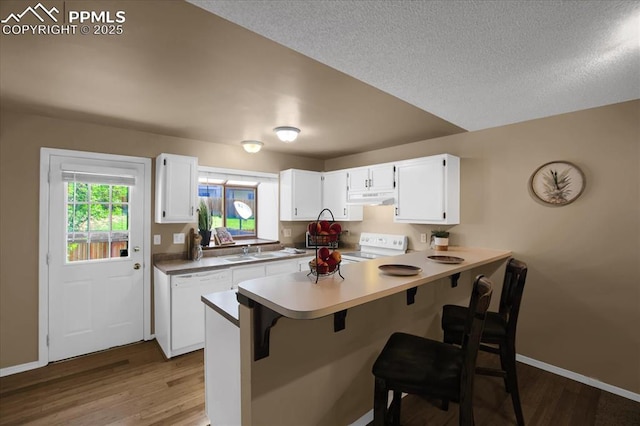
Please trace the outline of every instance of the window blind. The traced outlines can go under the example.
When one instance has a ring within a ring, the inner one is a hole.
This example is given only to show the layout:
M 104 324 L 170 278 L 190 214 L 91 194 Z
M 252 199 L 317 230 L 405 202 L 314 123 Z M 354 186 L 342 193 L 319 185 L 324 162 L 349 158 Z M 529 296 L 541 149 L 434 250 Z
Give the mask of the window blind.
M 92 167 L 89 168 L 83 165 L 61 164 L 62 181 L 74 181 L 86 183 L 103 184 L 130 186 L 134 186 L 137 178 L 133 175 L 131 170 L 123 169 Z

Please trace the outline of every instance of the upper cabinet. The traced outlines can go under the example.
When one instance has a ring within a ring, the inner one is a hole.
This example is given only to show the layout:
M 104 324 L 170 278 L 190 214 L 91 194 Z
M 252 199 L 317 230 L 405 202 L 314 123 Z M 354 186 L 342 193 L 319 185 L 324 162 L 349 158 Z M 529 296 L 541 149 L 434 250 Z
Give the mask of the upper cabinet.
M 363 220 L 363 205 L 395 203 L 394 222 L 405 223 L 450 225 L 460 223 L 460 158 L 447 154 L 433 156 L 324 173 L 292 169 L 280 172 L 280 220 L 286 221 L 307 220 L 316 220 L 321 210 L 328 208 L 333 214 L 333 219 L 344 221 L 356 221 Z M 330 220 L 332 215 L 325 213 L 320 219 Z
M 347 205 L 348 174 L 347 170 L 337 170 L 339 171 L 325 172 L 322 175 L 323 184 L 322 189 L 322 207 L 327 208 L 332 211 L 334 220 L 351 221 L 359 221 L 363 219 L 363 206 Z M 331 215 L 325 213 L 321 219 L 331 220 Z
M 393 190 L 395 186 L 394 165 L 393 163 L 354 168 L 347 170 L 348 174 L 348 186 L 349 192 L 355 192 L 382 191 Z
M 403 161 L 396 163 L 397 194 L 394 221 L 402 223 L 443 224 L 458 224 L 460 220 L 460 163 L 459 158 L 448 154 L 432 156 Z
M 321 197 L 322 199 L 322 183 L 321 179 L 322 173 L 318 172 L 294 169 L 289 169 L 280 172 L 279 185 L 280 183 L 280 220 L 285 221 L 312 220 L 316 220 L 322 208 Z
M 156 159 L 156 170 L 155 223 L 189 223 L 197 221 L 196 211 L 197 189 L 197 172 L 198 158 L 171 154 L 160 154 Z

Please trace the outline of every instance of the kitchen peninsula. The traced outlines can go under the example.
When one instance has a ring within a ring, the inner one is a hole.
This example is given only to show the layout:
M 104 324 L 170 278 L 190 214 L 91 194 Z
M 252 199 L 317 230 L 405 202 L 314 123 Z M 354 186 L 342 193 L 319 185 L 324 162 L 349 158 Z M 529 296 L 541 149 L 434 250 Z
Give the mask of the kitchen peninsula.
M 337 274 L 316 280 L 305 272 L 294 273 L 245 281 L 239 284 L 237 298 L 240 302 L 236 316 L 233 301 L 234 291 L 203 296 L 206 310 L 205 373 L 207 414 L 213 424 L 272 425 L 329 425 L 354 423 L 372 409 L 373 391 L 372 364 L 390 334 L 398 330 L 434 338 L 440 338 L 439 318 L 442 305 L 449 303 L 467 304 L 473 278 L 481 273 L 492 278 L 495 286 L 500 286 L 505 261 L 512 253 L 504 250 L 452 247 L 449 252 L 424 251 L 341 266 L 343 279 Z M 392 276 L 381 273 L 378 267 L 384 264 L 399 264 L 419 267 L 423 270 L 416 276 Z M 464 258 L 460 264 L 435 263 L 426 257 L 435 253 Z

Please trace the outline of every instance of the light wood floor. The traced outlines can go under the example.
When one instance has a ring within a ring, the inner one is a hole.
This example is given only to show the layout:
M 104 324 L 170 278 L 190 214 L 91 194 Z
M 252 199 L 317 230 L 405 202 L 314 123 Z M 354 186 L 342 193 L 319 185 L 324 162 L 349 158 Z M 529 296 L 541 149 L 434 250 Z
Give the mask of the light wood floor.
M 54 364 L 43 368 L 0 378 L 0 425 L 189 425 L 200 426 L 209 424 L 204 411 L 203 352 L 199 351 L 165 361 L 155 341 L 131 345 Z M 640 404 L 523 364 L 517 364 L 525 419 L 528 426 L 546 425 L 553 426 L 640 426 Z M 500 379 L 478 376 L 476 380 L 474 408 L 477 426 L 498 426 L 515 424 L 510 398 L 505 392 Z M 422 398 L 407 396 L 403 401 L 402 426 L 432 425 L 436 426 L 457 425 L 457 405 L 452 402 L 448 411 L 443 411 Z M 481 353 L 479 362 L 488 365 L 493 364 L 494 357 Z

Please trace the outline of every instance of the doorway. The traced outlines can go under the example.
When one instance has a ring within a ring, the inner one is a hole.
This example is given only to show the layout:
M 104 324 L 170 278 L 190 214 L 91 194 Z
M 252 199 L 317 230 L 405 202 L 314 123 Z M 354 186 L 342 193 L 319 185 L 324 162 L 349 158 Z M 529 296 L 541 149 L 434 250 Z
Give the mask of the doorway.
M 150 219 L 151 159 L 43 148 L 41 152 L 40 257 L 40 364 L 94 352 L 150 338 Z

